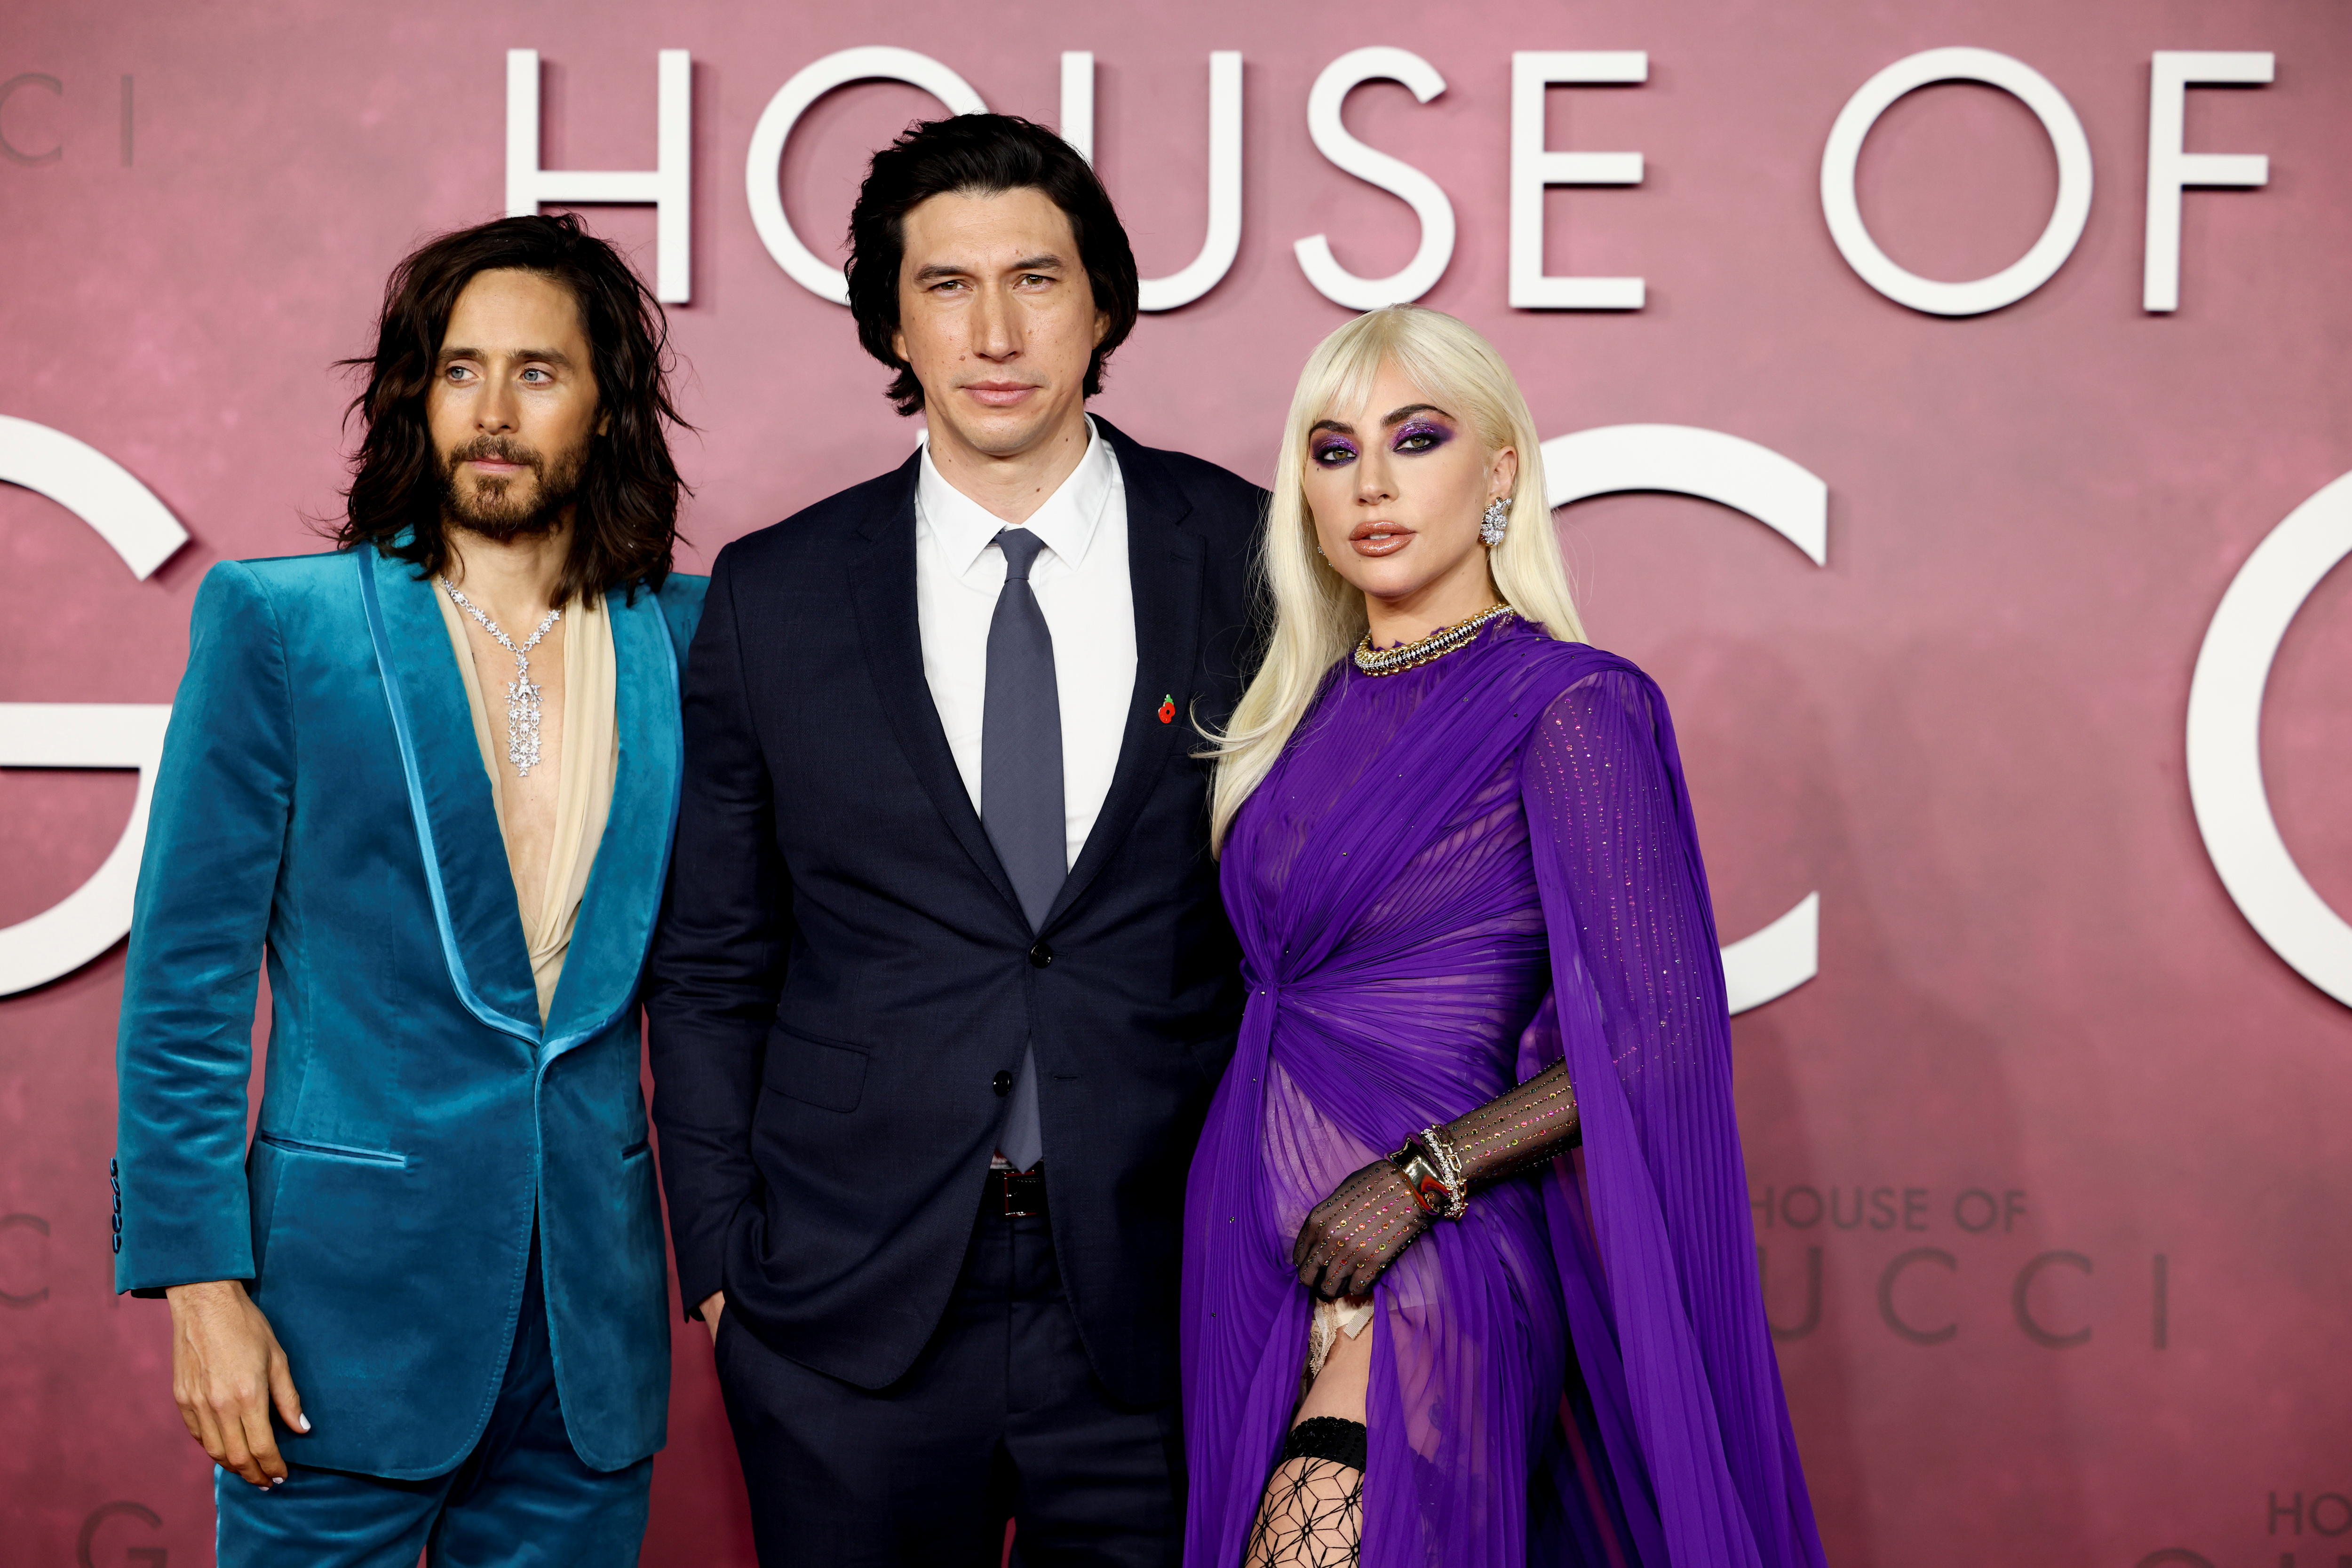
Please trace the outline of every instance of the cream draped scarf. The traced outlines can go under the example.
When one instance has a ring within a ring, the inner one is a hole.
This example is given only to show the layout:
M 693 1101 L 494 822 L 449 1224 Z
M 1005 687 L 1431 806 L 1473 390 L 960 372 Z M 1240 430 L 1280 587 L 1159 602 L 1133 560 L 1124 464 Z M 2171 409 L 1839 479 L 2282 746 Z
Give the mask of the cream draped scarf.
M 453 646 L 510 865 L 543 1025 L 546 1020 L 576 922 L 577 912 L 608 817 L 616 769 L 615 664 L 610 625 L 600 596 L 581 601 L 564 613 L 563 664 L 563 737 L 553 839 L 541 886 L 527 887 L 514 861 L 508 829 L 507 768 L 504 741 L 494 737 L 490 706 L 475 663 L 463 613 L 436 585 L 436 599 Z M 498 734 L 503 736 L 503 706 Z

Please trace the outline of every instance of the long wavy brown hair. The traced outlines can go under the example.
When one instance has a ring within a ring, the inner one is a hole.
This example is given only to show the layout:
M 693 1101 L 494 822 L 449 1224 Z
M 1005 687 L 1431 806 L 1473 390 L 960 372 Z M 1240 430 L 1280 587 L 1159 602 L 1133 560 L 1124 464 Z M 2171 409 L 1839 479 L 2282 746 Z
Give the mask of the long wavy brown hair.
M 342 518 L 330 531 L 343 549 L 371 545 L 434 576 L 448 566 L 442 466 L 427 421 L 426 400 L 449 319 L 466 285 L 481 272 L 512 268 L 537 273 L 567 286 L 579 306 L 605 425 L 592 440 L 577 489 L 572 545 L 552 601 L 559 607 L 588 595 L 658 588 L 672 568 L 679 499 L 686 491 L 668 450 L 668 431 L 686 427 L 671 399 L 666 317 L 648 289 L 609 243 L 585 232 L 573 215 L 512 216 L 441 235 L 402 260 L 388 280 L 373 353 L 338 363 L 366 374 L 366 385 L 346 411 L 363 423 Z

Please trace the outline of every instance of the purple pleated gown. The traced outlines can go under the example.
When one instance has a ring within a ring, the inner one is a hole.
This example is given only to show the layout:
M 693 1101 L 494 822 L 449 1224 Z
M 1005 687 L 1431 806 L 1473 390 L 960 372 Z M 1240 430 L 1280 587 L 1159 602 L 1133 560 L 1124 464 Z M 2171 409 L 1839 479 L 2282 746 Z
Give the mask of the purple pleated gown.
M 1239 812 L 1223 852 L 1222 890 L 1244 950 L 1249 998 L 1237 1051 L 1213 1103 L 1188 1182 L 1182 1326 L 1189 1469 L 1186 1568 L 1235 1568 L 1299 1391 L 1311 1304 L 1289 1261 L 1305 1215 L 1349 1174 L 1566 1057 L 1581 1106 L 1581 1153 L 1479 1195 L 1463 1221 L 1437 1224 L 1376 1284 L 1361 1559 L 1367 1568 L 1582 1563 L 1670 1568 L 1819 1568 L 1822 1555 L 1762 1310 L 1731 1091 L 1727 1006 L 1706 886 L 1666 706 L 1655 686 L 1629 662 L 1509 619 L 1432 664 L 1374 679 L 1342 662 L 1266 779 Z

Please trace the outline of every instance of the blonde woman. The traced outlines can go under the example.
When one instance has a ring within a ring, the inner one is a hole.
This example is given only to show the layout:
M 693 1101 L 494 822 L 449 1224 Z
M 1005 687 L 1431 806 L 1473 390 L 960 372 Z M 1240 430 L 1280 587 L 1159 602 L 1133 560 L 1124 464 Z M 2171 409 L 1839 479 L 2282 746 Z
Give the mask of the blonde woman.
M 1531 417 L 1507 366 L 1479 335 L 1447 315 L 1401 306 L 1357 318 L 1321 344 L 1304 370 L 1283 438 L 1265 550 L 1277 615 L 1268 656 L 1216 747 L 1213 825 L 1225 900 L 1245 953 L 1249 1011 L 1189 1176 L 1183 1306 L 1191 1568 L 1618 1563 L 1656 1568 L 1814 1568 L 1822 1562 L 1759 1296 L 1730 1086 L 1727 1010 L 1704 874 L 1664 698 L 1637 668 L 1583 643 L 1552 529 Z

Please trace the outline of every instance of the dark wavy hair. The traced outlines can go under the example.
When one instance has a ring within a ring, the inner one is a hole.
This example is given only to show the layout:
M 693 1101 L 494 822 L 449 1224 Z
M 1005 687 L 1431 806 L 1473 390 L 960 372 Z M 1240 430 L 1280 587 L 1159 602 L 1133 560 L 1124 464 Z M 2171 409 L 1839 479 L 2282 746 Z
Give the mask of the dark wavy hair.
M 666 316 L 644 284 L 610 244 L 588 233 L 569 214 L 508 217 L 441 235 L 404 258 L 388 279 L 373 354 L 339 362 L 339 367 L 366 372 L 366 385 L 347 410 L 365 429 L 353 460 L 344 517 L 331 531 L 343 549 L 371 545 L 434 576 L 448 565 L 440 463 L 426 418 L 426 400 L 451 313 L 466 286 L 482 271 L 520 268 L 564 284 L 578 302 L 605 428 L 593 439 L 580 476 L 571 548 L 552 602 L 618 590 L 658 589 L 672 568 L 679 499 L 685 489 L 667 447 L 668 427 L 687 428 L 671 402 Z
M 1108 193 L 1089 164 L 1057 134 L 1023 118 L 985 112 L 916 123 L 874 157 L 851 215 L 846 280 L 860 341 L 868 353 L 897 372 L 887 392 L 903 416 L 923 409 L 924 392 L 908 362 L 896 352 L 891 340 L 900 323 L 898 287 L 904 253 L 903 218 L 919 203 L 943 193 L 992 194 L 1013 189 L 1037 188 L 1068 217 L 1097 307 L 1108 319 L 1108 330 L 1091 355 L 1083 391 L 1089 397 L 1100 392 L 1105 362 L 1133 329 L 1139 310 L 1139 276 L 1130 244 Z

